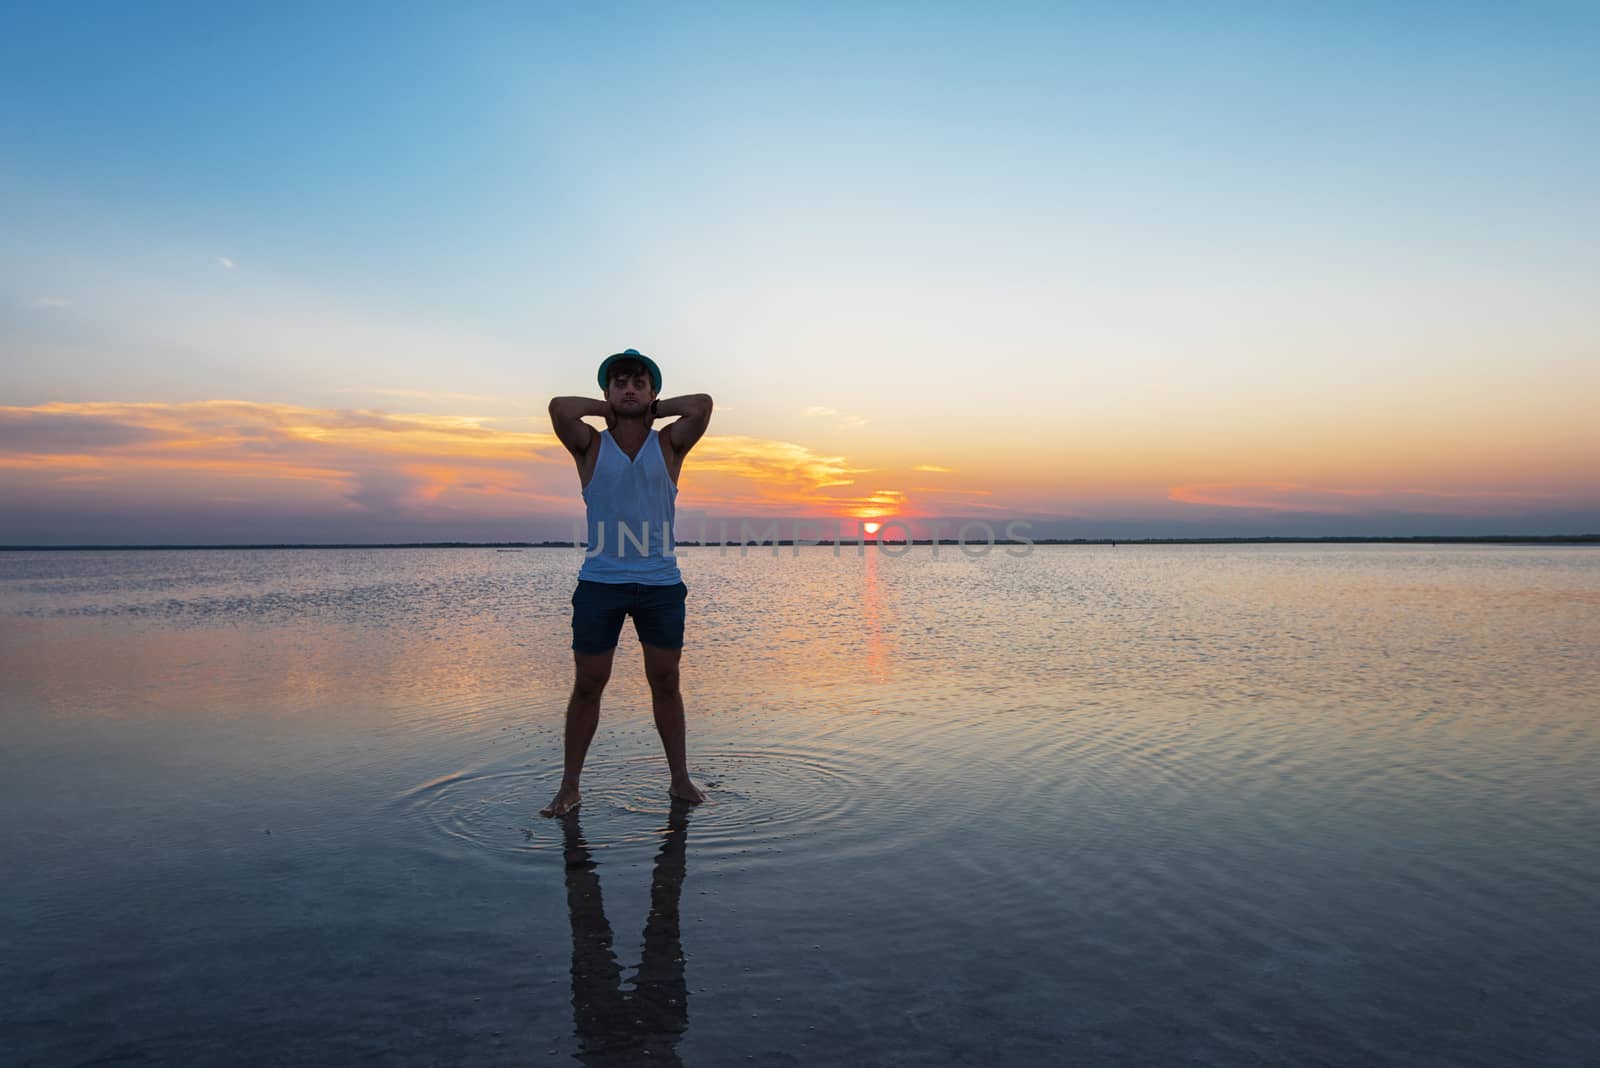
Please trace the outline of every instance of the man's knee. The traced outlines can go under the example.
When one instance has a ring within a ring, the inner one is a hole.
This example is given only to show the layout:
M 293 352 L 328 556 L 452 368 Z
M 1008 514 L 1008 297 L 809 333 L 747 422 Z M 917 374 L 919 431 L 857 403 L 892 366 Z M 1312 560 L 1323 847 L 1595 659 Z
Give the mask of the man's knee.
M 674 665 L 669 667 L 662 667 L 647 669 L 646 675 L 652 693 L 657 696 L 667 696 L 676 695 L 679 690 L 679 668 Z
M 590 657 L 581 655 L 577 657 L 574 687 L 574 694 L 581 698 L 599 698 L 608 681 L 611 671 L 611 655 L 607 653 Z
M 596 699 L 601 696 L 609 678 L 609 674 L 597 675 L 587 675 L 581 674 L 576 677 L 574 685 L 574 696 L 585 699 Z

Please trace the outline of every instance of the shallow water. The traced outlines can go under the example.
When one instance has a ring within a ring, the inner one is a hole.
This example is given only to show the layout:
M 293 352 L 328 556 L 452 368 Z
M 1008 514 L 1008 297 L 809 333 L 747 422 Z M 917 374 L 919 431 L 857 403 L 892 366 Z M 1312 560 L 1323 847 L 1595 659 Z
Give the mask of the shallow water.
M 1022 557 L 915 546 L 903 554 L 682 549 L 691 618 L 683 669 L 692 768 L 713 801 L 688 813 L 671 811 L 634 635 L 625 629 L 575 822 L 538 818 L 558 779 L 575 555 L 564 551 L 401 550 L 0 553 L 0 795 L 6 876 L 0 887 L 0 1041 L 11 1064 L 87 1061 L 497 1063 L 578 1057 L 588 1063 L 1063 1062 L 1582 1064 L 1600 1061 L 1600 663 L 1600 551 L 1588 548 L 1327 546 L 1039 547 Z

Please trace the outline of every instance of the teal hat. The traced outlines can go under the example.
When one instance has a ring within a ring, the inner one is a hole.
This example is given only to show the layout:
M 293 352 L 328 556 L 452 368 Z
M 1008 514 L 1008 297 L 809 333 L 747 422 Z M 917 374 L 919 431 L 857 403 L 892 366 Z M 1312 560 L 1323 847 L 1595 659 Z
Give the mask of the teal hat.
M 608 374 L 613 363 L 623 359 L 634 359 L 643 364 L 649 374 L 654 391 L 659 394 L 662 383 L 661 373 L 655 362 L 635 349 L 629 348 L 622 352 L 608 356 L 599 367 L 597 378 L 602 391 L 608 389 Z

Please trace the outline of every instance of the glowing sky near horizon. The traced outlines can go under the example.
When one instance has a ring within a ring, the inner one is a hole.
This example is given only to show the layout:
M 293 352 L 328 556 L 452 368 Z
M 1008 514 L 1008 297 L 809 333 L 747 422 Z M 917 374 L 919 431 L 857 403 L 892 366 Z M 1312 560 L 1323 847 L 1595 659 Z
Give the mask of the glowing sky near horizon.
M 1063 536 L 1472 532 L 1574 533 L 1600 530 L 1600 329 L 1591 309 L 1600 268 L 1600 6 L 1447 4 L 829 5 L 420 6 L 7 6 L 0 22 L 0 544 L 106 541 L 499 540 L 561 536 L 580 509 L 576 477 L 543 412 L 549 396 L 593 392 L 598 358 L 633 345 L 663 364 L 666 393 L 711 392 L 718 412 L 684 476 L 679 509 L 701 516 L 1054 517 Z

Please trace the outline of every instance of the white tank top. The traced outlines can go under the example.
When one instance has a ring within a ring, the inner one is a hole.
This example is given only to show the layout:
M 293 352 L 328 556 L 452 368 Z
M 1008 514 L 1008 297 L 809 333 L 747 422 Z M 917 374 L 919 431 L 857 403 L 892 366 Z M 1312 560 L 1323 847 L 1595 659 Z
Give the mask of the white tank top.
M 606 429 L 600 433 L 599 453 L 592 477 L 583 490 L 587 516 L 587 550 L 577 578 L 594 582 L 674 585 L 682 580 L 676 563 L 673 529 L 677 486 L 670 477 L 655 428 L 650 430 L 636 457 L 630 459 Z

